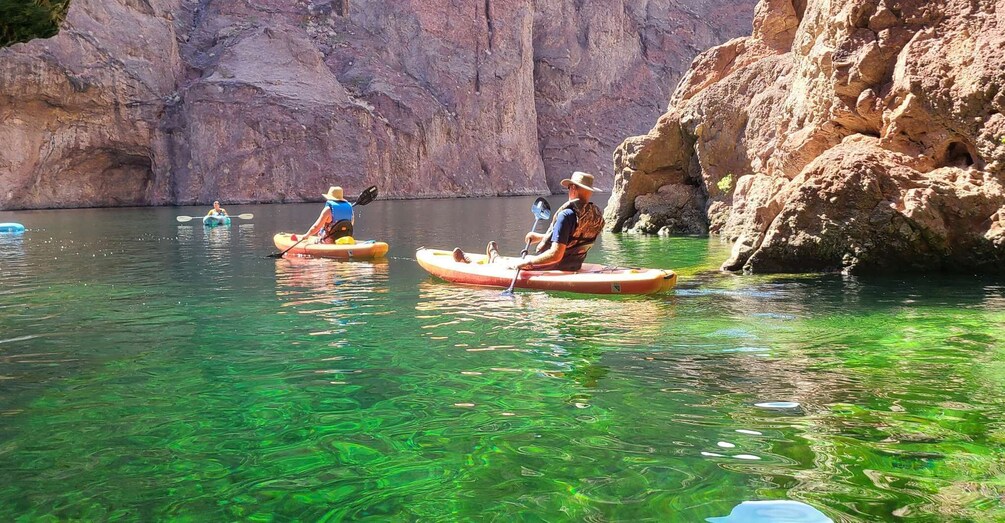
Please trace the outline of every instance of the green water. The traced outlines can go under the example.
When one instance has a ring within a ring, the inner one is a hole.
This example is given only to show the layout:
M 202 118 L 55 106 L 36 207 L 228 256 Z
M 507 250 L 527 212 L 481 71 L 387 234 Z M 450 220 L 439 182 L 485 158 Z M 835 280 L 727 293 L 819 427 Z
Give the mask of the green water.
M 454 286 L 429 278 L 410 257 L 417 246 L 483 249 L 486 239 L 498 239 L 504 251 L 516 252 L 532 219 L 529 199 L 376 202 L 360 210 L 356 237 L 386 239 L 393 257 L 377 263 L 270 258 L 272 233 L 305 229 L 320 205 L 227 206 L 230 213 L 253 212 L 256 218 L 213 230 L 174 221 L 175 215 L 204 213 L 192 208 L 0 212 L 0 221 L 19 221 L 31 229 L 23 238 L 0 238 L 0 521 L 180 521 L 705 521 L 749 500 L 798 500 L 839 521 L 1002 521 L 1005 515 L 1005 283 L 971 278 L 860 279 L 837 276 L 739 277 L 712 272 L 729 252 L 709 239 L 604 236 L 590 258 L 612 264 L 673 268 L 682 274 L 675 292 L 657 297 L 598 297 L 520 291 L 514 300 L 491 290 Z M 797 402 L 796 408 L 759 408 L 764 402 Z

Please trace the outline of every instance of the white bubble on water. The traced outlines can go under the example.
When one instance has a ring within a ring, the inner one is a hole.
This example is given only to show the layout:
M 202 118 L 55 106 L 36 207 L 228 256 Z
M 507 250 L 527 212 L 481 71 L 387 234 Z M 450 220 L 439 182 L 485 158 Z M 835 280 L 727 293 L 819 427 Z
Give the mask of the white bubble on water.
M 745 454 L 739 454 L 734 456 L 734 457 L 738 459 L 749 460 L 761 460 L 761 458 L 757 456 L 753 455 Z
M 756 407 L 772 409 L 792 409 L 799 408 L 800 404 L 796 402 L 764 402 L 755 404 Z

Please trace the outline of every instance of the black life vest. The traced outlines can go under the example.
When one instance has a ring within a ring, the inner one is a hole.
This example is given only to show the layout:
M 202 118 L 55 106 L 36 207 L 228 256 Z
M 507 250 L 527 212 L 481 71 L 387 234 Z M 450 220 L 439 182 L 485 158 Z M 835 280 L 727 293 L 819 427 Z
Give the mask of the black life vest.
M 352 236 L 353 232 L 353 226 L 351 221 L 347 220 L 338 220 L 338 221 L 326 223 L 321 232 L 321 240 L 325 243 L 333 243 L 337 240 L 344 237 Z
M 555 214 L 551 224 L 545 235 L 545 240 L 540 243 L 537 250 L 538 254 L 546 251 L 550 248 L 552 243 L 551 239 L 557 218 L 563 211 L 570 208 L 575 212 L 577 220 L 576 227 L 571 235 L 562 259 L 552 268 L 567 271 L 576 271 L 580 269 L 588 252 L 603 229 L 604 223 L 603 215 L 597 206 L 591 202 L 582 203 L 577 199 L 569 201 L 560 207 Z

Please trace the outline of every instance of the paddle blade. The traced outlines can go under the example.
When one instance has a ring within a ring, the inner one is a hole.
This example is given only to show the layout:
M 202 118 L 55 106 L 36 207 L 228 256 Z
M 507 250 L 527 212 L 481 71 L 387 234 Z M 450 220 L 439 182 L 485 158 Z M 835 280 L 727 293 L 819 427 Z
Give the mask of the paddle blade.
M 236 216 L 237 218 L 246 219 L 251 219 L 255 216 L 251 213 L 244 213 Z
M 195 219 L 195 217 L 189 216 L 179 216 L 175 218 L 178 222 L 182 222 L 182 223 L 190 221 L 194 219 Z
M 371 186 L 364 190 L 353 204 L 353 206 L 361 206 L 366 205 L 370 203 L 376 199 L 378 192 L 377 186 Z
M 551 217 L 551 211 L 550 204 L 543 197 L 537 198 L 532 206 L 532 212 L 538 220 L 549 220 Z

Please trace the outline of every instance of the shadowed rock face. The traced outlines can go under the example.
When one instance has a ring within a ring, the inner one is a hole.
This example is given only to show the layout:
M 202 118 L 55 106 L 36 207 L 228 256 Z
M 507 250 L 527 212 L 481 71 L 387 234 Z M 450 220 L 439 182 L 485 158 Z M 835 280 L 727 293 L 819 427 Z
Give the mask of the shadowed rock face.
M 732 255 L 722 268 L 752 272 L 798 272 L 842 270 L 848 272 L 948 271 L 1005 272 L 1005 30 L 1005 1 L 852 0 L 847 2 L 763 0 L 757 6 L 752 37 L 734 40 L 701 54 L 676 89 L 668 111 L 648 134 L 627 139 L 615 153 L 616 180 L 606 217 L 610 228 L 648 233 L 709 231 L 734 244 Z
M 452 0 L 255 0 L 75 0 L 60 35 L 0 50 L 0 199 L 0 209 L 206 203 L 218 198 L 230 202 L 310 201 L 335 182 L 352 194 L 373 183 L 390 198 L 546 193 L 573 170 L 595 171 L 601 187 L 611 187 L 610 154 L 624 136 L 642 132 L 665 108 L 670 89 L 697 51 L 748 31 L 754 0 L 491 0 L 467 2 Z

